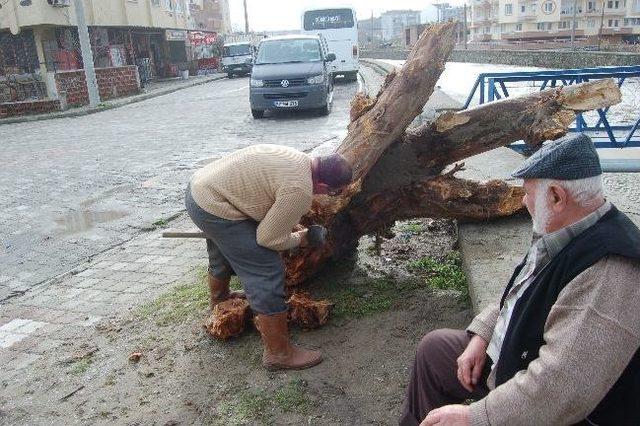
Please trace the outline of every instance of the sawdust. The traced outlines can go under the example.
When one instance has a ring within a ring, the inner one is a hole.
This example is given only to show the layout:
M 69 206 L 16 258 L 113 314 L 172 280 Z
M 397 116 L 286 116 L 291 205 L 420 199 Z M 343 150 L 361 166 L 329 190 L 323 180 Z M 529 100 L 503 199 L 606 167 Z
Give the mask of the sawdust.
M 215 306 L 211 315 L 205 321 L 205 328 L 209 334 L 216 338 L 224 340 L 239 336 L 244 331 L 247 320 L 251 318 L 252 312 L 246 299 L 233 298 L 221 303 Z
M 329 313 L 334 304 L 326 300 L 313 300 L 310 295 L 304 293 L 296 293 L 291 296 L 287 302 L 289 309 L 289 322 L 299 325 L 305 329 L 312 329 L 317 328 L 325 324 L 329 317 Z

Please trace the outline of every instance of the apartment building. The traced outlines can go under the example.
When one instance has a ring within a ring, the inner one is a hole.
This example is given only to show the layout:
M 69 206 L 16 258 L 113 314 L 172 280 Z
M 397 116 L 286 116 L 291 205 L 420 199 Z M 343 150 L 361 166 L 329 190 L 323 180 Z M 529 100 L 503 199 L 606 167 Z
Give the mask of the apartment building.
M 507 40 L 528 40 L 567 39 L 571 37 L 575 2 L 576 8 L 576 18 L 575 37 L 593 42 L 600 37 L 613 43 L 640 41 L 640 0 L 574 0 L 522 0 L 471 0 L 470 37 L 472 41 Z
M 380 23 L 382 40 L 387 41 L 399 39 L 403 36 L 404 28 L 415 25 L 420 24 L 420 18 L 421 12 L 414 10 L 392 10 L 383 13 L 380 18 Z

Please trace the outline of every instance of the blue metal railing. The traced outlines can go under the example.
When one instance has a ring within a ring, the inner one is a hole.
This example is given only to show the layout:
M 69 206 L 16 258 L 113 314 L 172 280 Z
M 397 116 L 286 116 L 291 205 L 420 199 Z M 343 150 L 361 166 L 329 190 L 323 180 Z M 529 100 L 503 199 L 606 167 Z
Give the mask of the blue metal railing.
M 610 67 L 514 72 L 486 73 L 479 74 L 463 108 L 467 109 L 479 91 L 477 103 L 481 104 L 509 97 L 510 94 L 506 83 L 523 82 L 539 83 L 541 90 L 562 85 L 571 85 L 598 79 L 609 78 L 617 79 L 618 88 L 622 86 L 629 78 L 640 77 L 640 66 L 616 66 Z M 597 148 L 613 148 L 640 147 L 640 134 L 636 134 L 640 126 L 640 108 L 638 108 L 638 118 L 633 125 L 625 124 L 612 124 L 608 115 L 610 108 L 597 109 L 597 123 L 589 124 L 582 113 L 577 115 L 575 126 L 570 127 L 569 131 L 589 133 Z M 525 148 L 523 144 L 515 144 L 510 147 L 519 151 Z

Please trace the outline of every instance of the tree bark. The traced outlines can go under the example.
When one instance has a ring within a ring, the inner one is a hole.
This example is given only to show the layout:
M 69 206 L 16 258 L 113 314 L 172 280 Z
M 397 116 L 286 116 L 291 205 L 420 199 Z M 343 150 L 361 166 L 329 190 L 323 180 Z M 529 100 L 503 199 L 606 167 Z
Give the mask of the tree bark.
M 462 111 L 444 114 L 434 121 L 410 130 L 406 129 L 422 109 L 432 92 L 454 44 L 453 24 L 432 25 L 424 32 L 411 52 L 404 66 L 396 73 L 389 74 L 376 99 L 358 94 L 352 103 L 351 118 L 347 136 L 338 149 L 354 166 L 354 183 L 339 197 L 316 196 L 311 211 L 303 219 L 303 224 L 321 223 L 329 229 L 328 243 L 320 249 L 302 249 L 294 254 L 284 254 L 288 286 L 299 284 L 315 273 L 328 259 L 341 257 L 354 249 L 360 237 L 388 226 L 397 220 L 419 217 L 441 217 L 465 220 L 482 220 L 511 215 L 522 209 L 523 189 L 500 181 L 481 183 L 456 178 L 454 174 L 462 167 L 458 164 L 450 172 L 442 174 L 447 167 L 466 158 L 521 140 L 534 149 L 547 140 L 552 140 L 564 135 L 578 113 L 617 104 L 622 99 L 619 89 L 613 80 L 602 80 L 564 87 L 554 88 L 525 96 L 505 99 Z

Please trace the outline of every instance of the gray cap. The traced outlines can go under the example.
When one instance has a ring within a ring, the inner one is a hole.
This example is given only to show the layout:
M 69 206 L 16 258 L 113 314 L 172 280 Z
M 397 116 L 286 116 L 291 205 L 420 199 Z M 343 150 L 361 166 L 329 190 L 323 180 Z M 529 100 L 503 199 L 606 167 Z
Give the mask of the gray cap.
M 574 180 L 592 177 L 602 174 L 602 170 L 597 152 L 593 143 L 589 136 L 580 133 L 565 136 L 544 146 L 525 161 L 517 170 L 512 173 L 512 177 L 524 179 L 543 179 Z

